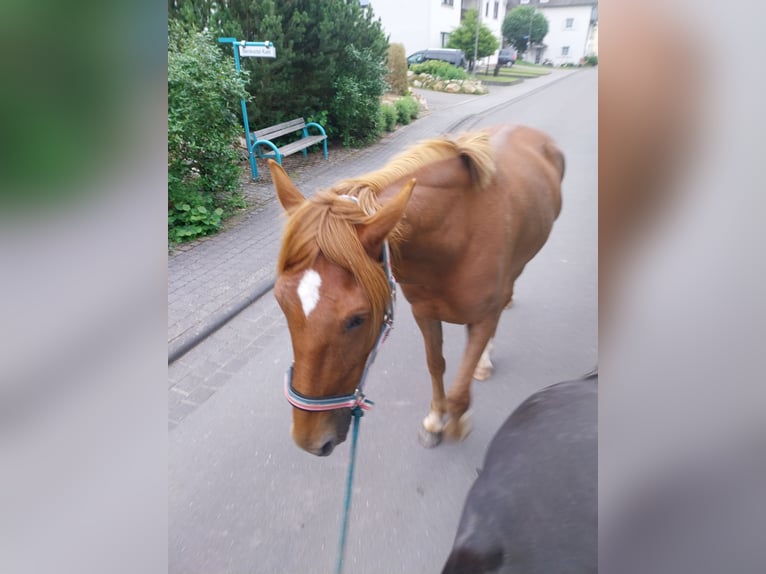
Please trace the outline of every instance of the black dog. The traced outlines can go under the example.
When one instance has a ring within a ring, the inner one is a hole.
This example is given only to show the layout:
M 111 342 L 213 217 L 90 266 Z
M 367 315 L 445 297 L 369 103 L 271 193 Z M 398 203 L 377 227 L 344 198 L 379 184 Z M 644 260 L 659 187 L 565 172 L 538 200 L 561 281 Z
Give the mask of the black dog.
M 497 432 L 486 453 L 483 469 L 468 494 L 453 547 L 442 574 L 480 574 L 486 572 L 522 574 L 595 574 L 597 570 L 597 374 L 592 374 L 583 379 L 552 385 L 530 396 L 514 411 Z

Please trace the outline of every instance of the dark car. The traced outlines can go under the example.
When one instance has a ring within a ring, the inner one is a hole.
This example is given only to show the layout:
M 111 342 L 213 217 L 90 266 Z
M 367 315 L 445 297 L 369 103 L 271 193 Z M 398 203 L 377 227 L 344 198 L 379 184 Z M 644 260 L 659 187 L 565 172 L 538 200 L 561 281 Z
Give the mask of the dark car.
M 510 47 L 500 49 L 498 56 L 498 64 L 502 66 L 507 65 L 512 66 L 515 62 L 517 58 L 517 51 Z
M 430 60 L 438 60 L 447 62 L 458 67 L 464 68 L 466 64 L 465 56 L 462 50 L 452 49 L 429 49 L 416 52 L 411 55 L 407 58 L 408 66 L 421 63 Z

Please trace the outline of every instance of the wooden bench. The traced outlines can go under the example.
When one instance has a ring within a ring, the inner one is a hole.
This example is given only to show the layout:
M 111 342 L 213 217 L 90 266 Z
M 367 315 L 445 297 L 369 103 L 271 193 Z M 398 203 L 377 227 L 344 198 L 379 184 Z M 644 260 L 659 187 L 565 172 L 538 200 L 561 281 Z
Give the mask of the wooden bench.
M 327 136 L 323 127 L 317 123 L 313 122 L 306 123 L 303 117 L 259 130 L 251 132 L 252 147 L 257 156 L 262 159 L 269 158 L 275 159 L 281 166 L 282 158 L 302 150 L 304 156 L 308 155 L 306 149 L 313 145 L 323 143 L 324 158 L 328 159 L 327 146 Z M 302 138 L 280 147 L 271 141 L 286 135 L 297 133 L 302 132 Z M 316 127 L 320 133 L 316 135 L 309 135 L 308 127 Z

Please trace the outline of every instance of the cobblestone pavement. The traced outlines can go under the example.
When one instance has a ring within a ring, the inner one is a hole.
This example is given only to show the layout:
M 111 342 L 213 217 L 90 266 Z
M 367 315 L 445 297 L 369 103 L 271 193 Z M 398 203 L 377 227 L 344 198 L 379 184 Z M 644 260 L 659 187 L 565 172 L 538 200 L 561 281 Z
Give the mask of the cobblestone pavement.
M 227 383 L 231 377 L 243 370 L 251 358 L 265 348 L 278 330 L 287 328 L 284 316 L 273 298 L 267 296 L 248 307 L 232 321 L 206 339 L 205 344 L 194 348 L 169 366 L 169 387 L 168 406 L 169 428 L 173 428 L 191 412 Z
M 218 235 L 182 246 L 168 256 L 168 343 L 170 349 L 183 345 L 258 289 L 272 281 L 283 221 L 282 209 L 276 200 L 265 163 L 259 162 L 260 181 L 245 183 L 244 190 L 255 208 L 236 218 Z M 285 168 L 304 194 L 310 195 L 342 178 L 361 174 L 378 168 L 399 151 L 421 139 L 447 132 L 469 129 L 488 111 L 508 104 L 576 72 L 572 71 L 555 71 L 549 75 L 509 87 L 492 87 L 490 94 L 483 96 L 450 95 L 417 90 L 427 98 L 433 97 L 434 105 L 422 118 L 385 136 L 377 144 L 361 150 L 330 149 L 328 162 L 316 153 L 304 158 L 300 153 L 285 159 Z M 245 364 L 247 357 L 268 338 L 272 329 L 282 327 L 282 315 L 270 297 L 265 297 L 271 304 L 254 303 L 241 314 L 247 321 L 238 321 L 236 329 L 228 325 L 211 336 L 204 352 L 194 349 L 169 366 L 169 423 L 171 428 L 211 395 Z

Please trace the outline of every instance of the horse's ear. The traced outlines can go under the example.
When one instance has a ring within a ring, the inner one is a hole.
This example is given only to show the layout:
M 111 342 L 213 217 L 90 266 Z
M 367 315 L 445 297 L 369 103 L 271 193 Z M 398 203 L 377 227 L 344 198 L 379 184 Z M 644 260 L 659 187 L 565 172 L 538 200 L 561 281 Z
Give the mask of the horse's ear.
M 305 198 L 297 188 L 279 163 L 269 158 L 268 164 L 276 192 L 279 200 L 285 210 L 290 211 L 304 202 Z
M 378 253 L 383 241 L 394 228 L 402 217 L 411 195 L 416 182 L 416 179 L 411 179 L 393 199 L 386 204 L 371 218 L 370 222 L 359 227 L 359 237 L 362 244 L 369 253 Z

